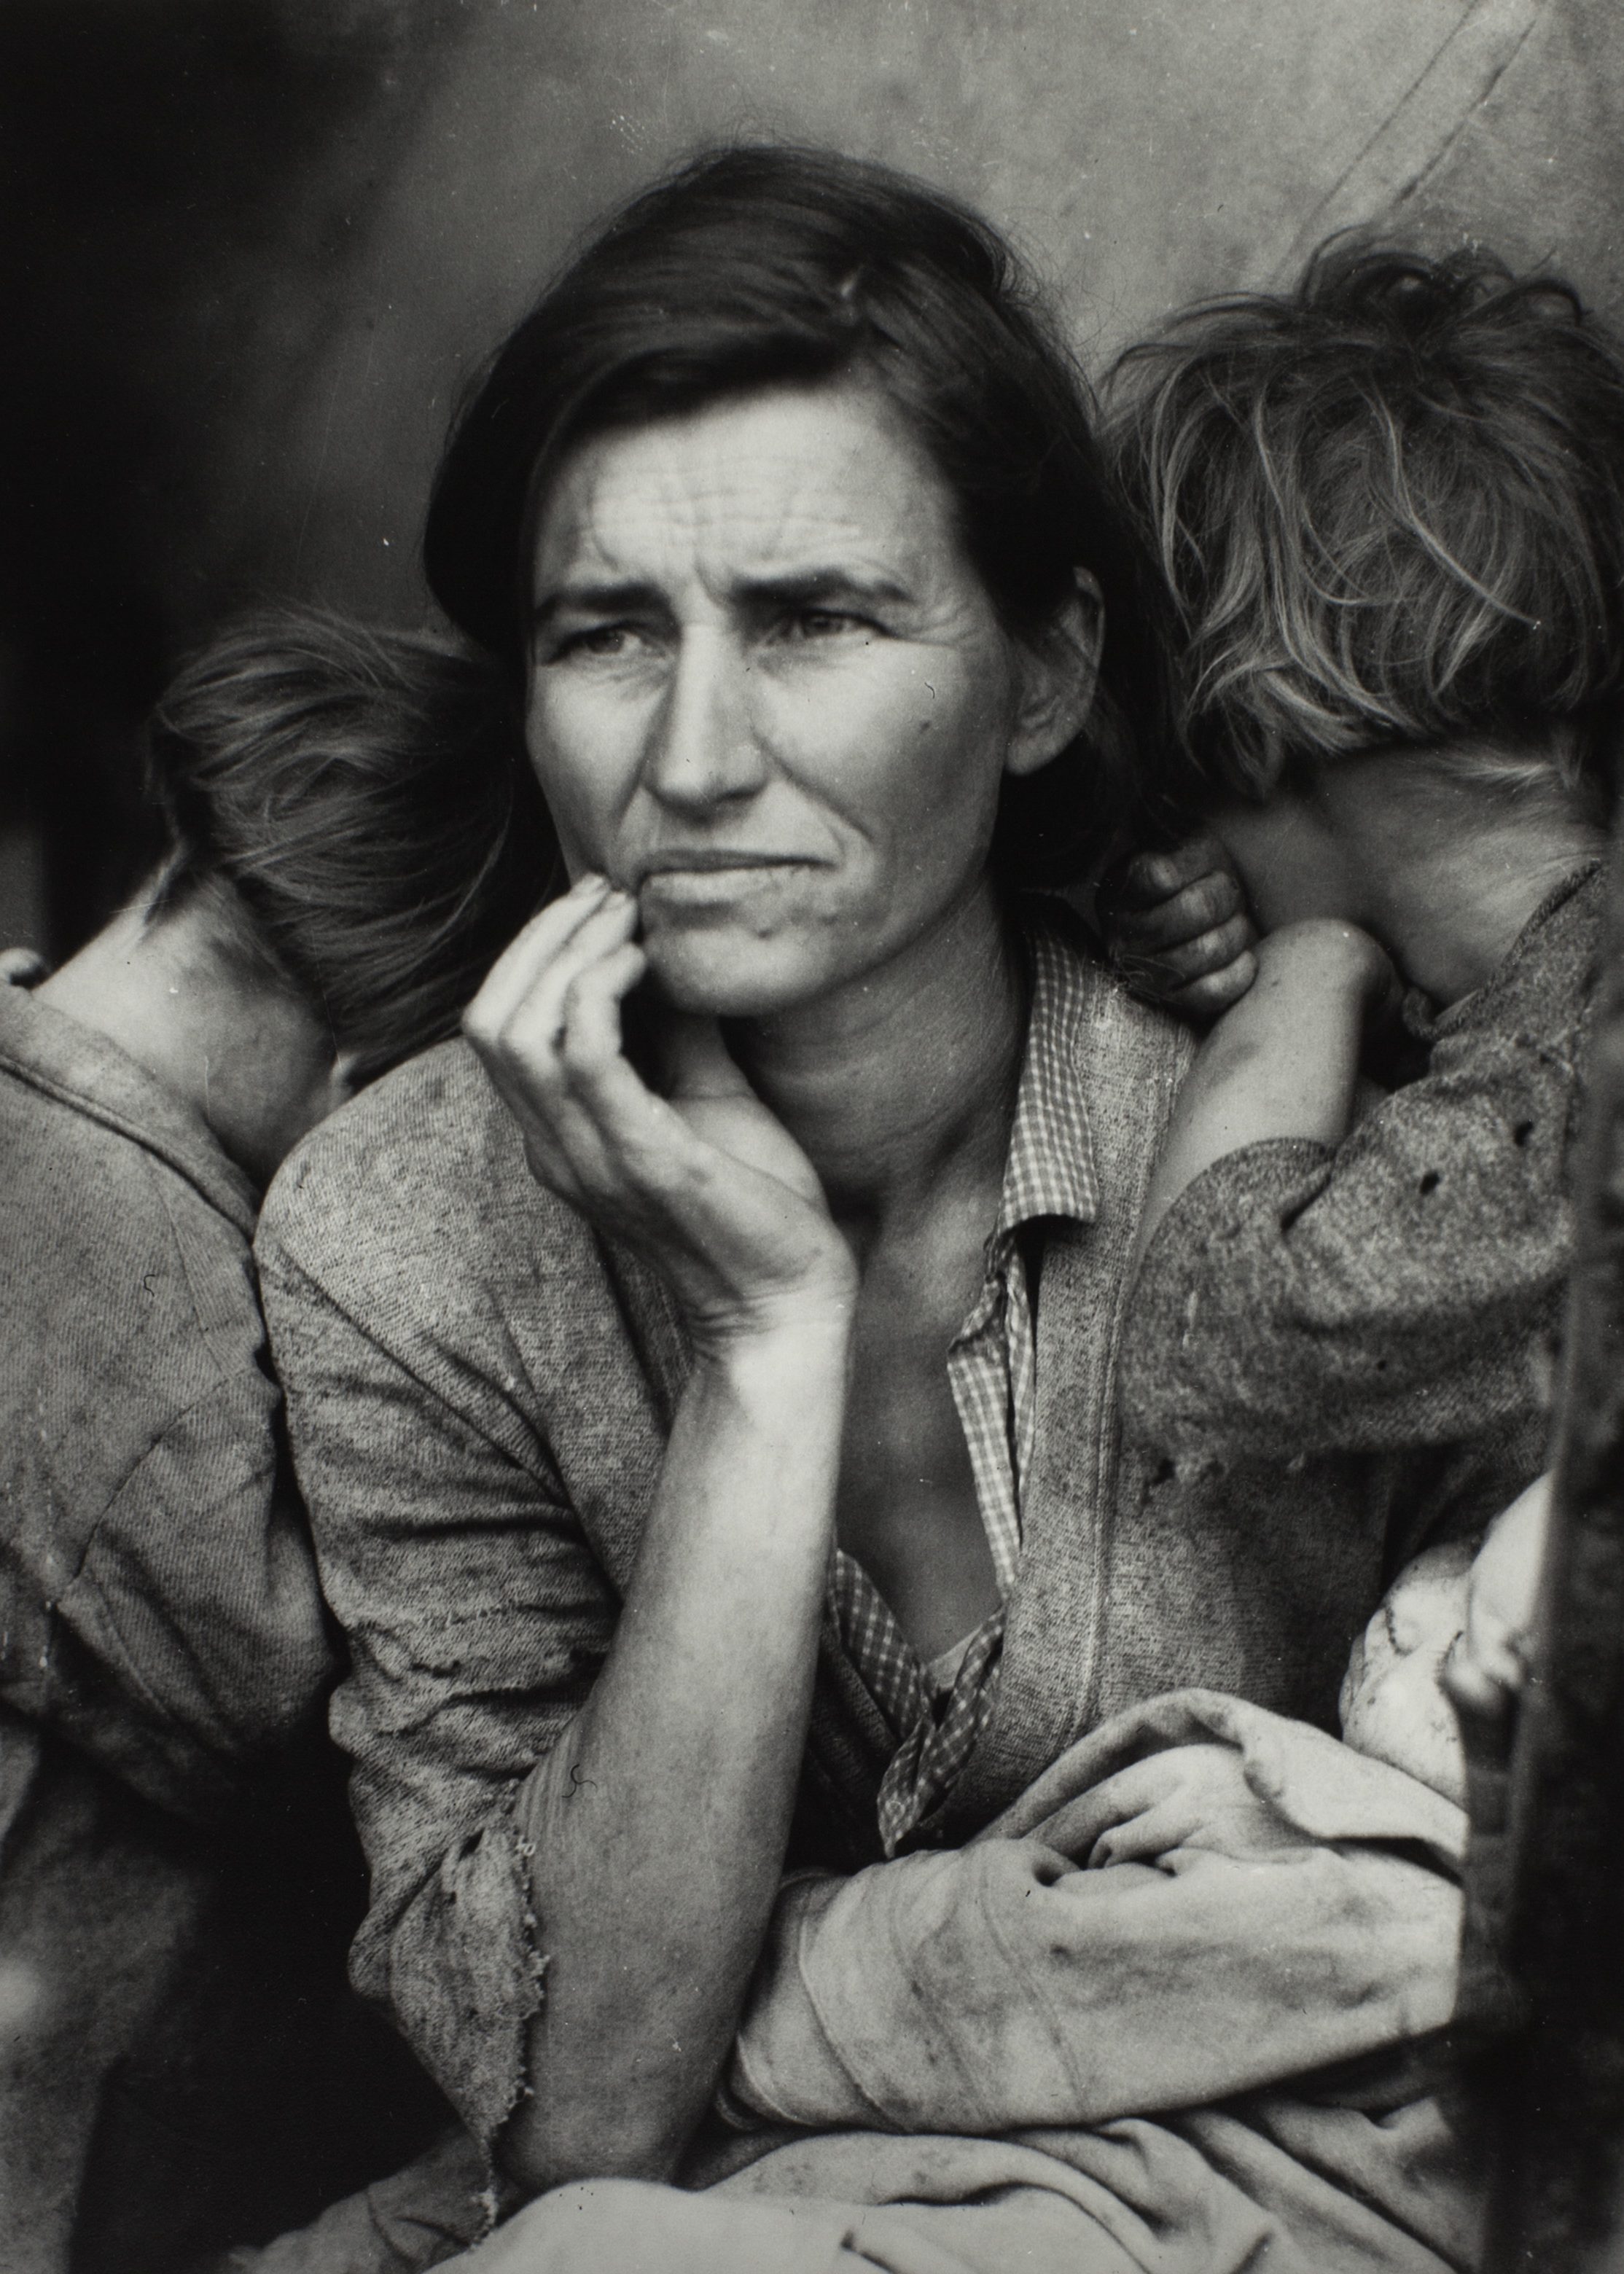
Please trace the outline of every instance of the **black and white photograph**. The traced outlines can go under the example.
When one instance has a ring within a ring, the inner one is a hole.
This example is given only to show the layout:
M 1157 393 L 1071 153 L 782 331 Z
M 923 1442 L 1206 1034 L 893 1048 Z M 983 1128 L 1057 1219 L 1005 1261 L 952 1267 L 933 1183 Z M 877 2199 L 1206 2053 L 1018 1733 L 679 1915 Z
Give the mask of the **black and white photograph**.
M 0 0 L 0 2274 L 1624 2274 L 1624 11 L 1579 0 Z

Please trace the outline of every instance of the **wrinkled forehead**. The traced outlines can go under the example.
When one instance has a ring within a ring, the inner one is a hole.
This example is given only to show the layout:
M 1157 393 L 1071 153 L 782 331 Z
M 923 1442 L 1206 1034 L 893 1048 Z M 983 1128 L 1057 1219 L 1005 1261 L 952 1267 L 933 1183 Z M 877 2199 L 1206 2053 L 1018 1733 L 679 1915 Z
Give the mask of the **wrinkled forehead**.
M 772 388 L 587 437 L 568 451 L 547 481 L 532 518 L 532 566 L 537 597 L 561 581 L 638 582 L 664 586 L 694 577 L 719 592 L 741 581 L 825 567 L 917 585 L 935 576 L 967 569 L 948 486 L 899 412 L 873 388 L 846 384 Z

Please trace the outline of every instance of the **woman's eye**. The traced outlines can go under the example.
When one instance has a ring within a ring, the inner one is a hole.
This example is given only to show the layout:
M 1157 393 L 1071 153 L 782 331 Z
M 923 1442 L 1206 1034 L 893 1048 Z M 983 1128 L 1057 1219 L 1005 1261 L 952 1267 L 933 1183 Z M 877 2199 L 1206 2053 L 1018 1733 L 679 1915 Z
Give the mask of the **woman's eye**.
M 591 626 L 567 634 L 558 643 L 553 652 L 556 660 L 575 656 L 602 659 L 619 659 L 635 653 L 645 643 L 643 636 L 636 626 L 620 622 Z
M 786 629 L 792 638 L 799 640 L 823 640 L 846 634 L 866 632 L 869 628 L 865 620 L 850 612 L 827 608 L 808 608 L 798 611 L 787 620 Z

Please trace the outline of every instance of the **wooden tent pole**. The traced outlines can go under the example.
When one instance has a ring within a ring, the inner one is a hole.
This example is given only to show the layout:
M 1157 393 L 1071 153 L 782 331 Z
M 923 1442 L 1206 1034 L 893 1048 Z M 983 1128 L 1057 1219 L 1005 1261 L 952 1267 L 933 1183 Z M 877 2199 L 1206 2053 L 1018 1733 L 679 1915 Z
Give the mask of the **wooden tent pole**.
M 1624 2274 L 1624 825 L 1615 832 L 1607 941 L 1598 989 L 1585 1123 L 1577 1160 L 1578 1246 L 1567 1314 L 1555 1451 L 1556 1487 L 1537 1632 L 1534 1677 L 1518 1715 L 1504 1822 L 1497 1826 L 1492 1778 L 1473 1781 L 1474 1852 L 1469 1869 L 1464 2003 L 1470 2007 L 1474 1951 L 1498 1941 L 1528 2014 L 1528 2029 L 1501 2063 L 1496 2196 L 1491 2208 L 1485 2274 Z

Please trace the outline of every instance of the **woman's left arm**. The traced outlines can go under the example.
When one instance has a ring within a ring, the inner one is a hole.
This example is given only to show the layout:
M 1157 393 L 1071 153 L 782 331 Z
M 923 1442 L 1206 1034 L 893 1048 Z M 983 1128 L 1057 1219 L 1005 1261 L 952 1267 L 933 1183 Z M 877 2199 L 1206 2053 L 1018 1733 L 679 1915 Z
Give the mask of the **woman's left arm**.
M 1445 1874 L 1372 1843 L 1317 1844 L 1297 1833 L 1253 1848 L 1220 1830 L 1177 1843 L 1155 1866 L 1137 1859 L 1081 1871 L 1041 1837 L 986 1838 L 955 1854 L 910 1856 L 842 1879 L 812 1879 L 786 1889 L 728 2076 L 733 2100 L 757 2119 L 811 2127 L 984 2133 L 1042 2125 L 1086 2125 L 1222 2100 L 1335 2063 L 1387 2051 L 1445 2024 L 1453 2007 L 1461 1912 L 1460 1891 Z M 1162 1796 L 1163 1818 L 1177 1815 L 1185 1796 Z M 1242 1833 L 1244 1811 L 1222 1795 Z

